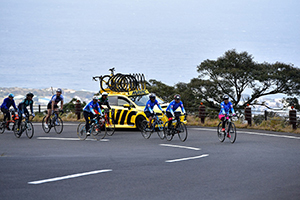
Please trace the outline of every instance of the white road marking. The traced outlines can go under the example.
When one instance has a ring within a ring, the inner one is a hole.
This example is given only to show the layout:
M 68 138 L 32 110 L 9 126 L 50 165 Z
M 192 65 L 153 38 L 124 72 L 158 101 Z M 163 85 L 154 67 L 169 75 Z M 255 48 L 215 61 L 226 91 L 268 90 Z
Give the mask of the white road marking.
M 293 136 L 283 135 L 270 134 L 266 133 L 253 132 L 249 132 L 241 131 L 237 133 L 242 133 L 256 135 L 264 136 L 275 137 L 281 138 L 296 139 L 300 140 L 300 137 Z M 216 132 L 218 131 L 214 129 L 198 128 L 193 128 L 192 129 L 200 130 L 209 131 Z
M 267 136 L 272 137 L 278 137 L 283 138 L 296 139 L 300 140 L 300 137 L 291 136 L 283 135 L 269 134 L 262 133 L 252 132 L 241 132 L 243 133 L 255 135 Z
M 73 141 L 78 141 L 81 139 L 77 138 L 65 138 L 51 137 L 37 137 L 37 139 L 44 140 L 58 140 Z M 110 140 L 108 139 L 101 139 L 100 141 L 106 142 Z M 85 140 L 96 141 L 95 139 L 94 139 L 87 139 Z
M 67 123 L 63 122 L 63 125 L 66 126 L 78 126 L 79 123 Z M 40 126 L 42 126 L 42 123 L 38 122 L 33 122 L 33 125 Z
M 88 172 L 76 174 L 64 176 L 63 177 L 59 177 L 48 179 L 36 181 L 28 182 L 28 184 L 41 184 L 49 182 L 53 182 L 67 179 L 75 178 L 83 176 L 91 175 L 100 173 L 109 172 L 113 170 L 111 169 L 108 169 L 104 170 L 99 170 Z
M 167 160 L 164 162 L 170 163 L 182 161 L 193 160 L 194 159 L 203 158 L 209 156 L 209 154 L 204 154 L 202 155 L 193 157 L 181 158 L 181 159 Z
M 191 147 L 176 145 L 166 144 L 159 144 L 162 146 L 172 147 L 176 148 L 180 148 L 194 150 L 198 151 L 202 149 L 199 148 Z

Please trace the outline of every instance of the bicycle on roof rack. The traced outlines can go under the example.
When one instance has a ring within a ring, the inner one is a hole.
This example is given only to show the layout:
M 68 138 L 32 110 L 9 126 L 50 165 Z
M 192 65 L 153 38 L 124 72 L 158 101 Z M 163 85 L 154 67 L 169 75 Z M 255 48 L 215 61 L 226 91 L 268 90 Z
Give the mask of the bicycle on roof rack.
M 114 74 L 115 68 L 112 68 L 108 70 L 112 73 L 110 75 L 98 76 L 94 76 L 92 79 L 96 81 L 99 80 L 101 90 L 106 92 L 110 91 L 121 92 L 127 92 L 135 90 L 146 89 L 146 83 L 145 78 L 143 74 L 122 74 L 120 73 Z

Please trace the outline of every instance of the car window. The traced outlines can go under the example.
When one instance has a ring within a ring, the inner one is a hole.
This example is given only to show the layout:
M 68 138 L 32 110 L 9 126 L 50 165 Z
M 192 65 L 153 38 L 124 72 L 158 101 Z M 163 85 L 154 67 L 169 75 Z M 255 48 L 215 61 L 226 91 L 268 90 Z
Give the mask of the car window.
M 117 106 L 118 104 L 118 100 L 117 96 L 110 96 L 109 98 L 109 102 L 110 106 Z
M 123 106 L 125 104 L 129 104 L 130 106 L 130 102 L 126 99 L 121 97 L 118 97 L 118 106 Z
M 129 98 L 137 105 L 140 106 L 146 106 L 147 101 L 149 100 L 149 96 L 148 95 L 144 95 L 142 96 L 133 96 Z M 160 104 L 164 103 L 163 100 L 157 97 L 156 98 Z

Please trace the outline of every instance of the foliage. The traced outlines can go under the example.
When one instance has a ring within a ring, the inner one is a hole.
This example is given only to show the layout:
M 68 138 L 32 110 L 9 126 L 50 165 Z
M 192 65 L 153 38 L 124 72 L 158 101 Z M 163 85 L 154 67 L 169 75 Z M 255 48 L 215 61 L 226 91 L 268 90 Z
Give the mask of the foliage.
M 193 85 L 193 89 L 197 96 L 202 98 L 211 107 L 216 107 L 218 103 L 222 101 L 221 96 L 227 93 L 230 97 L 234 107 L 244 107 L 248 104 L 257 104 L 256 100 L 260 97 L 272 94 L 282 93 L 288 95 L 300 95 L 300 69 L 294 67 L 283 63 L 276 62 L 275 64 L 263 63 L 260 64 L 253 61 L 253 57 L 246 52 L 237 53 L 235 50 L 230 50 L 216 60 L 204 60 L 197 68 L 197 70 L 200 74 L 199 78 L 190 80 Z M 248 87 L 252 89 L 252 94 L 247 98 L 243 98 L 242 95 Z M 242 105 L 238 104 L 242 101 Z
M 147 81 L 147 90 L 148 88 L 149 92 L 154 93 L 159 97 L 163 99 L 164 101 L 169 102 L 173 100 L 173 97 L 175 93 L 175 88 L 171 86 L 169 86 L 165 84 L 160 81 L 157 81 L 153 79 L 150 79 L 148 83 Z
M 75 111 L 75 104 L 77 100 L 78 99 L 74 98 L 68 103 L 64 104 L 63 110 L 65 113 L 72 112 L 74 113 Z M 83 108 L 86 104 L 87 103 L 83 102 L 81 104 L 81 108 Z

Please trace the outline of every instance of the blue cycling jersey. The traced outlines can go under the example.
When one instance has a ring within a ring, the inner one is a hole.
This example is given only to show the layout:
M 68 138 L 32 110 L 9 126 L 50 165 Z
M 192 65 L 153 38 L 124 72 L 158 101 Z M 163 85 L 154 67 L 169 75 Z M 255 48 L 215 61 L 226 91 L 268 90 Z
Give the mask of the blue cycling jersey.
M 100 113 L 98 114 L 102 114 L 102 112 L 98 103 L 99 102 L 94 103 L 94 101 L 92 101 L 86 105 L 83 110 L 84 111 L 91 113 L 93 113 L 95 116 L 96 114 L 94 110 L 96 110 Z
M 173 100 L 168 106 L 166 110 L 166 111 L 171 112 L 174 116 L 174 112 L 179 106 L 184 114 L 185 112 L 185 111 L 182 101 L 181 101 L 178 103 L 177 104 L 175 100 Z
M 235 114 L 235 112 L 233 108 L 233 106 L 231 102 L 229 102 L 226 104 L 225 104 L 224 100 L 221 104 L 221 109 L 219 115 L 223 115 L 228 114 L 229 116 L 229 111 L 230 111 L 233 113 L 231 114 Z
M 153 109 L 156 104 L 160 110 L 163 111 L 158 101 L 155 99 L 155 101 L 153 102 L 150 100 L 148 100 L 145 107 L 144 112 L 147 111 L 151 111 L 149 112 L 153 113 Z
M 7 99 L 6 97 L 1 105 L 1 108 L 7 109 L 8 110 L 12 105 L 16 111 L 17 110 L 14 99 L 10 100 L 7 96 Z
M 52 103 L 53 100 L 55 103 L 56 106 L 59 102 L 64 100 L 64 97 L 62 95 L 58 96 L 57 95 L 53 95 L 50 101 L 48 102 L 51 103 Z

